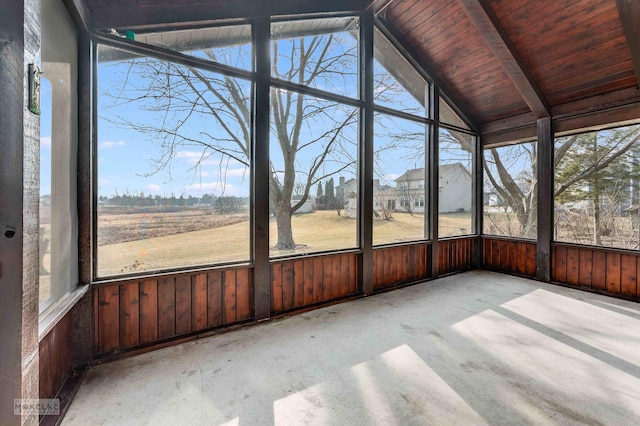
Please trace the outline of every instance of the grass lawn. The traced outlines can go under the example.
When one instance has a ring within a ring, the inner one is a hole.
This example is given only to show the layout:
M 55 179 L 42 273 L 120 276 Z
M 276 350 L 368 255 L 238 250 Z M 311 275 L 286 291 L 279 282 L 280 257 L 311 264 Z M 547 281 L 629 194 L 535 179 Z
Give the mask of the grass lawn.
M 98 276 L 107 276 L 127 273 L 202 265 L 224 262 L 248 260 L 250 256 L 250 226 L 248 221 L 216 228 L 99 246 L 98 251 Z M 331 210 L 293 216 L 294 241 L 301 247 L 290 251 L 272 251 L 273 256 L 341 249 L 357 247 L 357 221 Z M 374 244 L 380 244 L 422 239 L 423 231 L 423 216 L 412 216 L 406 213 L 394 213 L 391 221 L 374 220 Z M 459 232 L 459 228 L 471 222 L 469 213 L 441 215 L 442 224 Z M 270 218 L 270 246 L 275 245 L 277 234 L 275 218 Z
M 472 219 L 471 212 L 463 212 L 459 213 L 439 213 L 439 238 L 462 235 L 468 235 L 472 233 Z

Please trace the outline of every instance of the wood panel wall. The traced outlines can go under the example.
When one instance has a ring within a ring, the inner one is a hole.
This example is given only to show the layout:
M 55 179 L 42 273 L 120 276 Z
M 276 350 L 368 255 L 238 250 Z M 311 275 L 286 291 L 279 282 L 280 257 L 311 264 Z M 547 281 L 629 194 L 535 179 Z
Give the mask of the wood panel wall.
M 497 237 L 483 237 L 483 265 L 486 269 L 529 277 L 536 277 L 536 243 L 532 241 L 515 240 Z
M 473 266 L 474 250 L 476 237 L 465 237 L 460 238 L 441 240 L 438 243 L 438 268 L 440 274 L 445 274 L 469 269 Z
M 600 292 L 623 296 L 627 298 L 636 299 L 640 298 L 637 275 L 640 270 L 640 253 L 627 252 L 620 250 L 595 247 L 574 246 L 569 244 L 553 243 L 552 248 L 552 281 L 579 287 L 585 287 Z
M 116 353 L 121 350 L 160 343 L 175 338 L 252 320 L 253 316 L 253 270 L 249 267 L 240 267 L 171 274 L 145 279 L 131 279 L 95 284 L 92 290 L 94 318 L 93 331 L 93 358 Z M 276 315 L 357 295 L 359 275 L 357 251 L 277 260 L 271 261 L 271 314 Z M 426 242 L 412 244 L 375 248 L 373 255 L 373 289 L 378 291 L 402 284 L 430 278 L 431 244 Z M 439 240 L 439 268 L 441 274 L 467 270 L 473 267 L 476 236 Z M 515 261 L 514 271 L 535 275 L 535 244 L 527 242 L 520 246 L 510 241 L 496 241 L 497 252 L 492 242 L 485 247 L 485 257 L 490 261 L 495 253 L 501 261 L 500 249 L 505 245 L 506 266 Z M 533 255 L 534 262 L 513 260 L 521 253 Z
M 74 330 L 73 317 L 73 309 L 63 317 L 39 343 L 39 397 L 46 399 L 54 398 L 62 387 L 74 367 L 73 350 L 73 334 Z
M 388 288 L 404 283 L 426 279 L 429 275 L 429 268 L 427 268 L 427 260 L 430 255 L 430 244 L 424 243 L 399 246 L 375 248 L 373 251 L 373 287 L 374 291 Z
M 356 252 L 291 259 L 273 262 L 271 266 L 271 306 L 272 314 L 277 314 L 328 301 L 355 295 L 357 291 L 358 276 Z
M 105 354 L 125 348 L 148 344 L 183 335 L 249 320 L 252 318 L 251 302 L 252 298 L 251 270 L 247 268 L 219 269 L 210 271 L 169 275 L 147 280 L 110 283 L 94 287 L 94 354 Z

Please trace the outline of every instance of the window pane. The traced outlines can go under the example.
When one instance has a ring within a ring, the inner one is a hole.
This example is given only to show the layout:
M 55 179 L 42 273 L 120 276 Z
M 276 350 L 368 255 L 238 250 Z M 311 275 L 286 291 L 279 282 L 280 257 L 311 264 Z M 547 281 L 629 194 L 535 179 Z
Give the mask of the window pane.
M 469 129 L 469 127 L 455 111 L 451 107 L 441 96 L 439 99 L 439 108 L 440 122 L 452 125 L 461 128 L 465 129 Z
M 251 29 L 250 25 L 234 25 L 198 29 L 176 30 L 163 32 L 135 34 L 135 41 L 177 51 L 189 55 L 246 70 L 252 70 L 252 60 Z
M 40 312 L 45 309 L 77 284 L 77 247 L 76 170 L 75 159 L 77 155 L 77 60 L 75 27 L 62 2 L 42 2 L 42 48 L 40 168 Z
M 271 254 L 275 256 L 357 247 L 358 190 L 357 177 L 358 139 L 357 108 L 277 89 L 272 89 L 272 115 L 270 149 L 271 172 L 270 195 L 272 215 L 270 233 Z
M 640 239 L 640 125 L 630 126 L 555 138 L 555 239 L 561 241 L 638 250 Z
M 472 176 L 473 141 L 475 137 L 443 128 L 439 129 L 439 187 L 438 191 L 439 201 L 438 211 L 439 217 L 439 238 L 452 236 L 473 234 L 472 207 L 473 181 Z
M 100 46 L 98 72 L 98 171 L 97 276 L 105 276 L 235 261 L 248 260 L 250 256 L 249 194 L 250 190 L 250 104 L 251 84 L 246 81 L 150 58 L 139 57 L 120 51 L 114 60 L 113 49 L 107 49 L 104 57 Z
M 272 24 L 272 45 L 271 49 L 272 63 L 272 77 L 350 97 L 358 97 L 358 18 L 346 17 L 283 22 Z
M 423 124 L 383 114 L 375 114 L 374 162 L 374 201 L 373 239 L 374 245 L 424 239 L 426 235 L 425 226 L 426 196 L 425 150 L 426 128 Z
M 484 232 L 490 234 L 537 239 L 537 180 L 536 175 L 537 145 L 534 141 L 515 145 L 486 149 L 484 153 Z
M 387 107 L 425 117 L 427 95 L 427 86 L 426 82 L 410 63 L 403 57 L 386 37 L 376 29 L 374 35 L 374 87 L 375 103 Z

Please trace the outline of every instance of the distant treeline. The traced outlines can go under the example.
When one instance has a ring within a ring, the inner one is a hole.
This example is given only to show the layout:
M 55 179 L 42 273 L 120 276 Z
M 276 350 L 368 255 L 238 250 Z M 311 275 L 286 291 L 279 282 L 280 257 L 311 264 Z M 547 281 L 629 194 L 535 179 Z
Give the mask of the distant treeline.
M 99 205 L 133 208 L 155 207 L 159 208 L 184 207 L 195 207 L 199 206 L 212 207 L 218 212 L 225 213 L 239 211 L 244 207 L 249 205 L 249 197 L 223 196 L 218 196 L 211 194 L 205 194 L 201 197 L 187 196 L 181 195 L 177 198 L 174 194 L 168 195 L 155 195 L 140 193 L 138 194 L 118 194 L 110 196 L 100 196 L 98 200 Z

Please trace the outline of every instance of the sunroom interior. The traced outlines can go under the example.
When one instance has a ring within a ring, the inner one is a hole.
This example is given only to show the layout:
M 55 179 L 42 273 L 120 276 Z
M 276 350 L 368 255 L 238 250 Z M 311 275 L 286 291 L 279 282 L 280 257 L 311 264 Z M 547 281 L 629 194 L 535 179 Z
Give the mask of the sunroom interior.
M 634 0 L 352 0 L 261 1 L 257 0 L 0 0 L 1 102 L 0 199 L 1 424 L 228 424 L 631 423 L 640 417 L 640 287 L 640 3 Z

